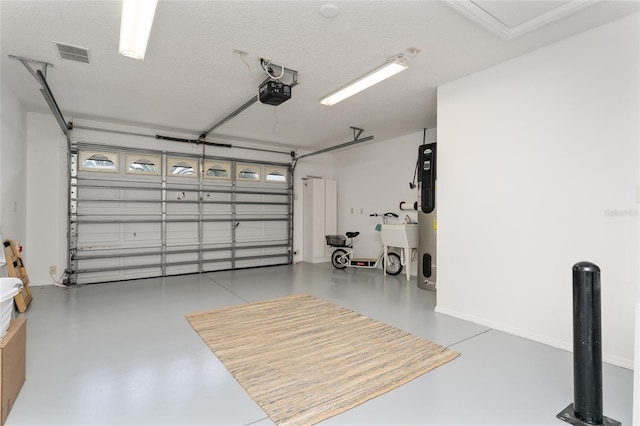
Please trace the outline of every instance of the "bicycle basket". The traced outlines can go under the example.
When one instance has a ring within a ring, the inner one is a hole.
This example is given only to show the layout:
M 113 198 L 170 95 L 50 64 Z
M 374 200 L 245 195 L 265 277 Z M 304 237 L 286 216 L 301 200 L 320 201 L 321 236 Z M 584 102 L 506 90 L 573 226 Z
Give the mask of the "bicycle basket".
M 327 235 L 325 236 L 327 245 L 335 247 L 345 247 L 346 245 L 346 240 L 345 236 L 341 235 Z

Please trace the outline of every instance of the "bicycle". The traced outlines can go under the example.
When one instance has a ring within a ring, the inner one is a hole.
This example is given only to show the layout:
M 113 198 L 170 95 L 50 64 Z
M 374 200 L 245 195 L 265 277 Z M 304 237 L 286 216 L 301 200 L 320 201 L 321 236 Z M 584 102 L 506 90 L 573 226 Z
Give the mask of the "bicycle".
M 403 267 L 400 256 L 396 253 L 388 251 L 386 263 L 384 257 L 384 249 L 381 245 L 377 258 L 356 258 L 353 256 L 354 252 L 354 240 L 361 232 L 346 232 L 345 235 L 325 235 L 327 245 L 336 248 L 331 255 L 331 261 L 333 266 L 337 269 L 345 269 L 346 267 L 363 268 L 377 268 L 381 263 L 386 273 L 390 275 L 397 275 L 402 271 Z M 389 212 L 382 214 L 374 213 L 369 216 L 382 218 L 382 223 L 386 224 L 389 217 L 399 218 L 397 214 Z M 381 230 L 381 225 L 379 222 L 375 228 L 376 232 Z

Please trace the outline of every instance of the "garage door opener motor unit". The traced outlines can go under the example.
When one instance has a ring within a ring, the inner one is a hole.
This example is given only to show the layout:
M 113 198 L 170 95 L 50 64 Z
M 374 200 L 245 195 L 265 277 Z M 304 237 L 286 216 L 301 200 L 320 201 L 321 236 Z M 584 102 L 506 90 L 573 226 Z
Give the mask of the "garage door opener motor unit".
M 259 100 L 263 103 L 276 106 L 290 99 L 292 94 L 291 90 L 291 86 L 278 81 L 268 80 L 259 87 Z

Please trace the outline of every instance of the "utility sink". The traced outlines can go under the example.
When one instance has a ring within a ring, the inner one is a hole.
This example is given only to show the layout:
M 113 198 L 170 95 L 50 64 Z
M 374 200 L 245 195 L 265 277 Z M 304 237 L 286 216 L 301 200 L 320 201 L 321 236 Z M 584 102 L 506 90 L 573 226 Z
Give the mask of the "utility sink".
M 383 245 L 392 247 L 413 248 L 418 248 L 418 224 L 382 224 L 381 231 L 381 236 Z

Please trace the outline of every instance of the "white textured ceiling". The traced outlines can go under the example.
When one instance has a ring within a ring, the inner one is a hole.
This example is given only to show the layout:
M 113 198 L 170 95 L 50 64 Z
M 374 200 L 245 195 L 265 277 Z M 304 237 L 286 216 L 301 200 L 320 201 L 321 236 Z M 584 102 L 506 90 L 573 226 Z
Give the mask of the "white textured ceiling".
M 329 2 L 305 1 L 159 1 L 145 60 L 137 61 L 118 55 L 121 3 L 117 1 L 0 1 L 1 76 L 29 111 L 48 111 L 37 82 L 18 61 L 7 58 L 11 54 L 52 63 L 46 78 L 67 120 L 85 118 L 142 125 L 150 128 L 184 130 L 195 137 L 257 94 L 257 84 L 265 78 L 258 63 L 261 56 L 300 72 L 292 99 L 277 107 L 256 103 L 211 134 L 292 147 L 317 148 L 351 140 L 350 125 L 366 129 L 363 135 L 383 139 L 436 126 L 436 86 L 638 11 L 638 1 L 599 2 L 508 42 L 478 25 L 441 1 L 361 1 L 335 2 L 341 13 L 330 20 L 319 15 L 320 6 Z M 408 58 L 409 70 L 330 108 L 319 104 L 319 98 L 411 47 L 422 50 L 416 57 Z M 91 64 L 61 60 L 53 41 L 89 48 Z M 519 23 L 522 19 L 517 1 L 509 2 L 511 12 L 500 3 L 500 13 Z M 234 49 L 246 50 L 246 66 Z M 546 9 L 554 2 L 544 1 Z

